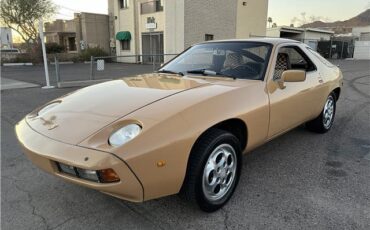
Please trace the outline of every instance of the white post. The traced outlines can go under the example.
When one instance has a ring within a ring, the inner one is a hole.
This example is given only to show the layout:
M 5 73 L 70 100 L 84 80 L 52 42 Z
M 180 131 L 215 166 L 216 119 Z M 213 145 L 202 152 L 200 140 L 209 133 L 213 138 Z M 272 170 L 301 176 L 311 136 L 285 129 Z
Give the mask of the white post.
M 39 29 L 40 37 L 42 48 L 44 64 L 45 72 L 46 82 L 46 86 L 42 87 L 44 89 L 50 89 L 55 87 L 50 85 L 50 81 L 48 67 L 46 51 L 44 40 L 43 24 L 43 20 L 44 19 L 40 18 L 39 23 Z

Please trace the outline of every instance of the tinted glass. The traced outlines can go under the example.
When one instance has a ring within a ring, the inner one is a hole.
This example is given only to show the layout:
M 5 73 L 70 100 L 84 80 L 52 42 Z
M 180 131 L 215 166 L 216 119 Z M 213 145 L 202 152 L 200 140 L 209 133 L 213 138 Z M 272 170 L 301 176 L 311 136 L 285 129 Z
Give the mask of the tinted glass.
M 334 65 L 327 60 L 319 54 L 319 53 L 308 47 L 306 48 L 318 59 L 324 64 L 329 67 L 334 67 Z
M 195 70 L 207 70 L 207 73 L 211 72 L 215 73 L 214 75 L 245 79 L 262 80 L 264 76 L 270 56 L 272 45 L 264 43 L 246 42 L 216 42 L 214 43 L 208 43 L 196 45 L 192 47 L 174 59 L 160 70 L 164 71 L 180 72 L 184 74 L 197 74 Z
M 284 47 L 279 49 L 279 53 L 282 53 L 287 55 L 289 59 L 289 61 L 290 67 L 287 69 L 299 70 L 303 70 L 307 71 L 307 72 L 316 70 L 316 68 L 312 62 L 303 51 L 299 47 L 295 46 L 291 46 L 287 47 Z

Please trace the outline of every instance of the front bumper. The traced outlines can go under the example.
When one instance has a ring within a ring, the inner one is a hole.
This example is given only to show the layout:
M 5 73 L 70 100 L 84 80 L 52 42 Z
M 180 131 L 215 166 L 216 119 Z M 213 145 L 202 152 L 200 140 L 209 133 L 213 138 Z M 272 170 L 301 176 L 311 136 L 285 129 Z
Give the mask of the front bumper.
M 38 167 L 47 172 L 70 182 L 100 191 L 107 194 L 123 199 L 135 202 L 143 202 L 143 188 L 140 182 L 125 162 L 114 155 L 110 153 L 95 150 L 73 145 L 63 143 L 49 138 L 37 132 L 30 127 L 24 119 L 16 125 L 16 135 L 24 150 L 29 159 Z M 99 170 L 111 168 L 117 173 L 120 178 L 120 182 L 110 183 L 97 183 L 78 178 L 62 173 L 59 171 L 55 162 L 59 162 L 80 168 L 92 170 Z

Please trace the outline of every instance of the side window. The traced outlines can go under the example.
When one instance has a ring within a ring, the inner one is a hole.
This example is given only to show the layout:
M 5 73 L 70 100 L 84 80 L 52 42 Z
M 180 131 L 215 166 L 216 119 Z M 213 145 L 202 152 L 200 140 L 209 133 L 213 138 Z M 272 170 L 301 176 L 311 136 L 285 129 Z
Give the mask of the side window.
M 119 0 L 119 5 L 121 9 L 127 9 L 129 5 L 129 0 Z
M 130 50 L 130 40 L 124 40 L 120 41 L 121 45 L 121 50 Z
M 288 46 L 286 47 L 280 48 L 279 51 L 275 68 L 274 76 L 274 80 L 282 78 L 281 77 L 283 72 L 287 70 L 304 70 L 308 72 L 316 70 L 316 68 L 314 64 L 300 48 L 296 46 Z
M 307 47 L 308 50 L 312 53 L 324 64 L 329 67 L 333 67 L 335 66 L 323 57 L 317 52 L 315 51 L 311 48 Z
M 214 35 L 212 34 L 205 34 L 205 41 L 209 41 L 214 40 Z

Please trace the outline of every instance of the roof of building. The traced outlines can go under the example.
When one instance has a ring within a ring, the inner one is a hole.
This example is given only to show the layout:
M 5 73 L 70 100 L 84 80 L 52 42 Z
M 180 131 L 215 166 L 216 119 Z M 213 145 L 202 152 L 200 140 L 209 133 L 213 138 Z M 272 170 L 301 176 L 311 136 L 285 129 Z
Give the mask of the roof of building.
M 280 27 L 267 28 L 268 31 L 271 31 L 276 30 L 290 32 L 288 31 L 303 32 L 308 31 L 313 32 L 329 34 L 334 34 L 334 32 L 333 31 L 320 29 L 314 28 L 300 28 L 296 27 L 282 26 L 278 26 Z
M 277 38 L 262 37 L 260 38 L 239 39 L 234 39 L 220 40 L 216 40 L 199 43 L 200 44 L 208 43 L 225 42 L 260 42 L 269 43 L 275 45 L 281 44 L 284 43 L 300 43 L 299 41 L 290 39 L 281 38 Z

